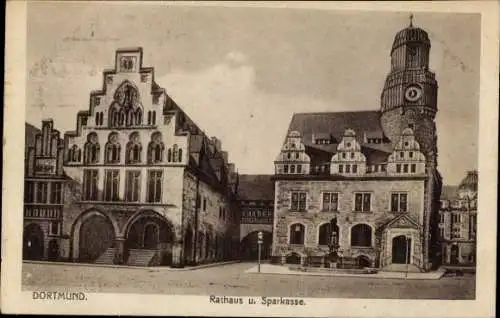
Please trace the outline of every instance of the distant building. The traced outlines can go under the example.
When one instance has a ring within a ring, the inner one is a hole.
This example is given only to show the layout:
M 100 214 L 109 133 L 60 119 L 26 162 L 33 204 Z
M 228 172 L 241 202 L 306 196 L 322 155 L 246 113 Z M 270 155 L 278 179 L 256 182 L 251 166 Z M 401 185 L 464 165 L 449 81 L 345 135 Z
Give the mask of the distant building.
M 448 186 L 444 187 L 441 197 L 441 205 L 439 213 L 440 217 L 439 227 L 440 233 L 440 240 L 442 248 L 442 263 L 446 266 L 475 266 L 476 262 L 477 213 L 478 185 L 478 175 L 477 171 L 469 171 L 461 182 L 458 187 Z
M 411 270 L 426 271 L 438 265 L 439 251 L 437 222 L 441 187 L 441 177 L 437 169 L 437 134 L 434 120 L 437 110 L 437 82 L 434 74 L 429 68 L 430 41 L 427 32 L 411 24 L 396 34 L 391 51 L 391 64 L 381 96 L 381 106 L 379 111 L 313 113 L 294 114 L 281 150 L 275 162 L 275 191 L 273 241 L 273 261 L 289 263 L 323 262 L 331 243 L 338 244 L 339 255 L 346 261 L 360 267 L 374 267 L 400 271 L 407 262 Z
M 63 169 L 63 142 L 58 131 L 54 129 L 52 120 L 43 120 L 41 130 L 26 123 L 25 183 L 24 195 L 23 259 L 32 260 L 58 260 L 60 255 L 61 233 L 63 219 L 64 189 L 66 179 Z
M 158 265 L 183 266 L 187 264 L 206 263 L 238 258 L 240 216 L 236 199 L 237 181 L 234 165 L 228 161 L 228 153 L 222 149 L 221 142 L 215 137 L 210 138 L 202 131 L 154 80 L 154 69 L 142 65 L 143 52 L 141 48 L 117 50 L 114 69 L 103 72 L 103 90 L 91 92 L 89 109 L 78 113 L 75 131 L 65 133 L 64 171 L 72 180 L 68 195 L 72 199 L 65 203 L 63 233 L 69 236 L 63 257 L 75 261 L 149 266 Z
M 263 234 L 263 243 L 261 247 L 261 258 L 266 259 L 270 257 L 272 240 L 274 205 L 274 182 L 271 175 L 239 175 L 238 195 L 241 212 L 240 228 L 241 252 L 242 259 L 247 260 L 256 260 L 258 257 L 258 233 L 260 230 Z

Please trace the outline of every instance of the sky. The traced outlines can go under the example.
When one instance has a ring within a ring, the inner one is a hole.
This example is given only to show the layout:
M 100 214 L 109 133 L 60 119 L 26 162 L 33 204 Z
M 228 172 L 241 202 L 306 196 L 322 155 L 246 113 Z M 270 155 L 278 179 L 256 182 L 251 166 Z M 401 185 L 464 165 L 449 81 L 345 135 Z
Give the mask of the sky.
M 88 109 L 89 93 L 102 87 L 102 71 L 113 67 L 115 49 L 141 46 L 144 52 L 143 67 L 155 67 L 155 80 L 208 135 L 218 137 L 241 174 L 274 174 L 273 162 L 280 151 L 291 116 L 299 112 L 379 110 L 380 96 L 390 64 L 389 54 L 395 34 L 409 24 L 409 12 L 340 11 L 281 8 L 243 8 L 152 5 L 113 5 L 70 2 L 60 3 L 30 3 L 28 7 L 27 64 L 28 72 L 26 121 L 40 128 L 42 118 L 52 118 L 56 128 L 62 132 L 76 129 L 76 112 Z M 478 141 L 480 47 L 480 16 L 476 14 L 414 12 L 414 24 L 426 30 L 431 38 L 430 68 L 435 72 L 439 87 L 436 123 L 438 135 L 438 166 L 446 184 L 458 184 L 468 170 L 477 169 Z

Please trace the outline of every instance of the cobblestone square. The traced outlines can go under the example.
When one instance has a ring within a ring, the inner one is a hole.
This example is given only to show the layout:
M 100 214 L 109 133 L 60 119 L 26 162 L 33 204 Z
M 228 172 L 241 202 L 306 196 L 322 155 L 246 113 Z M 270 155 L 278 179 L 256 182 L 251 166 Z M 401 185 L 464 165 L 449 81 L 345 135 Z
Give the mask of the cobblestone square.
M 185 271 L 172 270 L 167 268 L 119 268 L 50 264 L 32 264 L 24 263 L 22 276 L 23 290 L 72 291 L 111 293 L 135 293 L 232 296 L 269 296 L 300 297 L 339 298 L 413 299 L 428 299 L 471 300 L 475 298 L 475 276 L 451 277 L 444 277 L 438 280 L 413 280 L 343 277 L 310 276 L 244 273 L 250 268 L 254 267 L 256 263 L 239 263 L 208 268 Z

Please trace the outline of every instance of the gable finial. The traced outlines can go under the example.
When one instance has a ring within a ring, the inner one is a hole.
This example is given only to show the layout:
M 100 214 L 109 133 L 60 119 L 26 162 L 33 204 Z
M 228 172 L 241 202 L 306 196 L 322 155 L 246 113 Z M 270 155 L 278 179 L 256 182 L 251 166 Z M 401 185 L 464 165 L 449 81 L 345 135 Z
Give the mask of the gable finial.
M 408 26 L 413 27 L 413 22 L 414 16 L 412 12 L 409 17 L 410 19 L 410 25 Z

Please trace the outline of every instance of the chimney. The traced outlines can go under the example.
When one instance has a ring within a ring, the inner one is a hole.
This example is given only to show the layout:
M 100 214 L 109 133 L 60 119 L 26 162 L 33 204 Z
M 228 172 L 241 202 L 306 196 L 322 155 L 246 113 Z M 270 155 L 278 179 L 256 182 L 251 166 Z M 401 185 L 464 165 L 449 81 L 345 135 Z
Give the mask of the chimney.
M 215 147 L 218 153 L 219 152 L 221 151 L 221 142 L 218 138 L 214 137 L 211 137 L 211 140 Z

